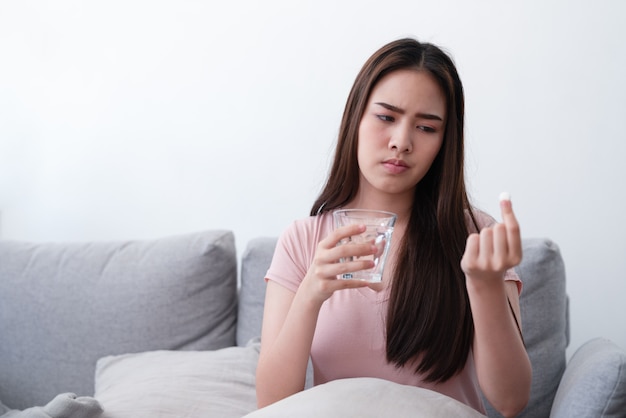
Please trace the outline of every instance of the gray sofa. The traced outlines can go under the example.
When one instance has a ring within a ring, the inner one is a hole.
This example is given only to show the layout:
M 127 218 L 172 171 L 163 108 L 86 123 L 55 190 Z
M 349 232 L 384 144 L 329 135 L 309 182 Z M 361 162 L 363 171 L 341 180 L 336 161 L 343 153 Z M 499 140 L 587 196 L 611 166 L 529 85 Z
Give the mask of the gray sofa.
M 34 243 L 0 240 L 0 403 L 0 416 L 101 417 L 105 418 L 148 417 L 204 417 L 281 416 L 280 402 L 267 415 L 255 411 L 254 375 L 258 354 L 265 284 L 263 278 L 272 256 L 276 238 L 257 238 L 248 243 L 239 266 L 232 232 L 214 230 L 150 240 L 82 243 Z M 566 366 L 565 350 L 570 336 L 564 262 L 556 245 L 548 239 L 524 239 L 524 260 L 517 270 L 525 285 L 521 300 L 524 336 L 533 367 L 531 401 L 521 417 L 626 417 L 626 353 L 607 339 L 593 339 L 579 348 Z M 317 393 L 313 387 L 291 402 L 285 416 L 331 416 L 292 409 L 309 401 L 328 406 L 339 401 L 328 398 L 304 399 Z M 368 407 L 364 405 L 360 416 L 368 416 Z M 393 407 L 404 404 L 396 399 Z

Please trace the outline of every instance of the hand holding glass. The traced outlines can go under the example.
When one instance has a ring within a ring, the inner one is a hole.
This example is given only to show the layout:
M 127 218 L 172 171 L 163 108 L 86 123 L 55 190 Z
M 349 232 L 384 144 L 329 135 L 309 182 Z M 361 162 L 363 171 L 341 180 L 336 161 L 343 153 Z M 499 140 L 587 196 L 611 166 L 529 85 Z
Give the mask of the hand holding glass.
M 398 215 L 390 212 L 372 210 L 356 209 L 336 210 L 333 214 L 336 229 L 337 228 L 353 224 L 365 225 L 366 229 L 362 234 L 352 236 L 341 240 L 337 245 L 348 245 L 351 243 L 371 243 L 379 249 L 375 254 L 364 257 L 350 257 L 340 259 L 340 262 L 368 259 L 374 261 L 374 267 L 370 269 L 362 270 L 349 273 L 345 273 L 339 276 L 340 279 L 355 279 L 370 282 L 381 282 L 384 268 L 390 246 L 393 230 Z

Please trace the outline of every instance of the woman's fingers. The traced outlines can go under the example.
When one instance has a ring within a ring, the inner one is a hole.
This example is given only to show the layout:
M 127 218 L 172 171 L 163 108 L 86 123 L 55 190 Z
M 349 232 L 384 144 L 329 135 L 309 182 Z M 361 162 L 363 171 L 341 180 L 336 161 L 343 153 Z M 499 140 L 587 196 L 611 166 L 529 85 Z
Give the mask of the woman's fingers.
M 345 263 L 350 264 L 351 261 L 361 257 L 365 257 L 375 255 L 380 249 L 372 242 L 363 242 L 353 241 L 341 243 L 349 238 L 365 232 L 365 225 L 349 225 L 335 230 L 326 237 L 320 244 L 318 251 L 320 261 L 327 263 L 336 263 L 340 260 Z M 366 267 L 353 266 L 346 267 L 355 271 L 355 267 L 359 270 L 371 267 L 370 263 L 365 263 L 366 260 L 358 260 Z
M 461 264 L 461 268 L 465 273 L 469 273 L 476 268 L 476 263 L 478 259 L 479 253 L 479 247 L 480 237 L 478 233 L 473 233 L 468 236 L 464 253 L 462 257 Z
M 324 247 L 330 249 L 336 247 L 339 242 L 344 239 L 363 233 L 366 229 L 365 225 L 351 224 L 335 229 L 324 239 L 319 243 Z
M 517 265 L 521 261 L 522 255 L 522 247 L 520 229 L 519 224 L 513 210 L 510 197 L 507 199 L 501 199 L 500 204 L 503 222 L 506 229 L 506 240 L 508 247 L 507 253 L 509 256 L 510 260 L 513 265 Z
M 372 242 L 357 243 L 353 241 L 345 244 L 339 244 L 350 237 L 363 233 L 365 229 L 364 225 L 347 225 L 347 226 L 335 229 L 323 240 L 318 245 L 313 263 L 307 275 L 319 285 L 318 289 L 328 298 L 335 290 L 368 286 L 366 281 L 358 280 L 337 280 L 341 275 L 374 267 L 373 255 L 379 250 Z
M 472 234 L 468 237 L 465 252 L 462 261 L 462 268 L 466 273 L 477 274 L 481 272 L 488 273 L 500 273 L 519 264 L 522 257 L 522 248 L 519 224 L 514 214 L 509 195 L 504 193 L 500 202 L 503 222 L 484 228 L 478 233 Z
M 509 248 L 507 236 L 506 226 L 503 224 L 496 224 L 492 227 L 493 241 L 493 255 L 498 264 L 506 264 L 509 257 Z
M 493 256 L 494 250 L 494 245 L 493 228 L 484 228 L 480 233 L 480 239 L 479 258 L 482 258 L 485 263 Z

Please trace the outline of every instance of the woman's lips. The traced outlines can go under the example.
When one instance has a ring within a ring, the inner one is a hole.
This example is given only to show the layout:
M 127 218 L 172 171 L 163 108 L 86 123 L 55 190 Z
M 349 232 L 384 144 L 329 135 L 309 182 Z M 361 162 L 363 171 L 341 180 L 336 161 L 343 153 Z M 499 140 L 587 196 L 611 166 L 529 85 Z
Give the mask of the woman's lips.
M 410 168 L 408 166 L 404 161 L 395 159 L 391 159 L 389 160 L 385 160 L 383 163 L 384 168 L 389 172 L 393 174 L 399 174 L 404 172 Z

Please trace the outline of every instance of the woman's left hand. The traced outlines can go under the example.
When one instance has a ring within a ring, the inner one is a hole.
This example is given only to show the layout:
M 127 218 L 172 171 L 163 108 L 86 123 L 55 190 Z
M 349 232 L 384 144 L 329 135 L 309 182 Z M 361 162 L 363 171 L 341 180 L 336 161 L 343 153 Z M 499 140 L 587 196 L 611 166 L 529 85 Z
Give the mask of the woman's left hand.
M 474 325 L 473 355 L 480 388 L 490 404 L 504 416 L 515 416 L 528 402 L 531 384 L 532 368 L 521 335 L 521 320 L 519 312 L 519 289 L 516 282 L 504 280 L 505 271 L 520 263 L 522 256 L 520 230 L 509 199 L 505 199 L 500 202 L 503 222 L 495 224 L 469 236 L 464 254 L 461 261 L 461 266 L 466 275 L 466 283 Z
M 469 278 L 486 280 L 493 279 L 502 279 L 505 271 L 519 264 L 522 258 L 522 248 L 519 224 L 513 212 L 511 201 L 503 198 L 500 202 L 503 222 L 484 228 L 478 233 L 473 233 L 468 236 L 465 251 L 461 261 L 461 268 Z

